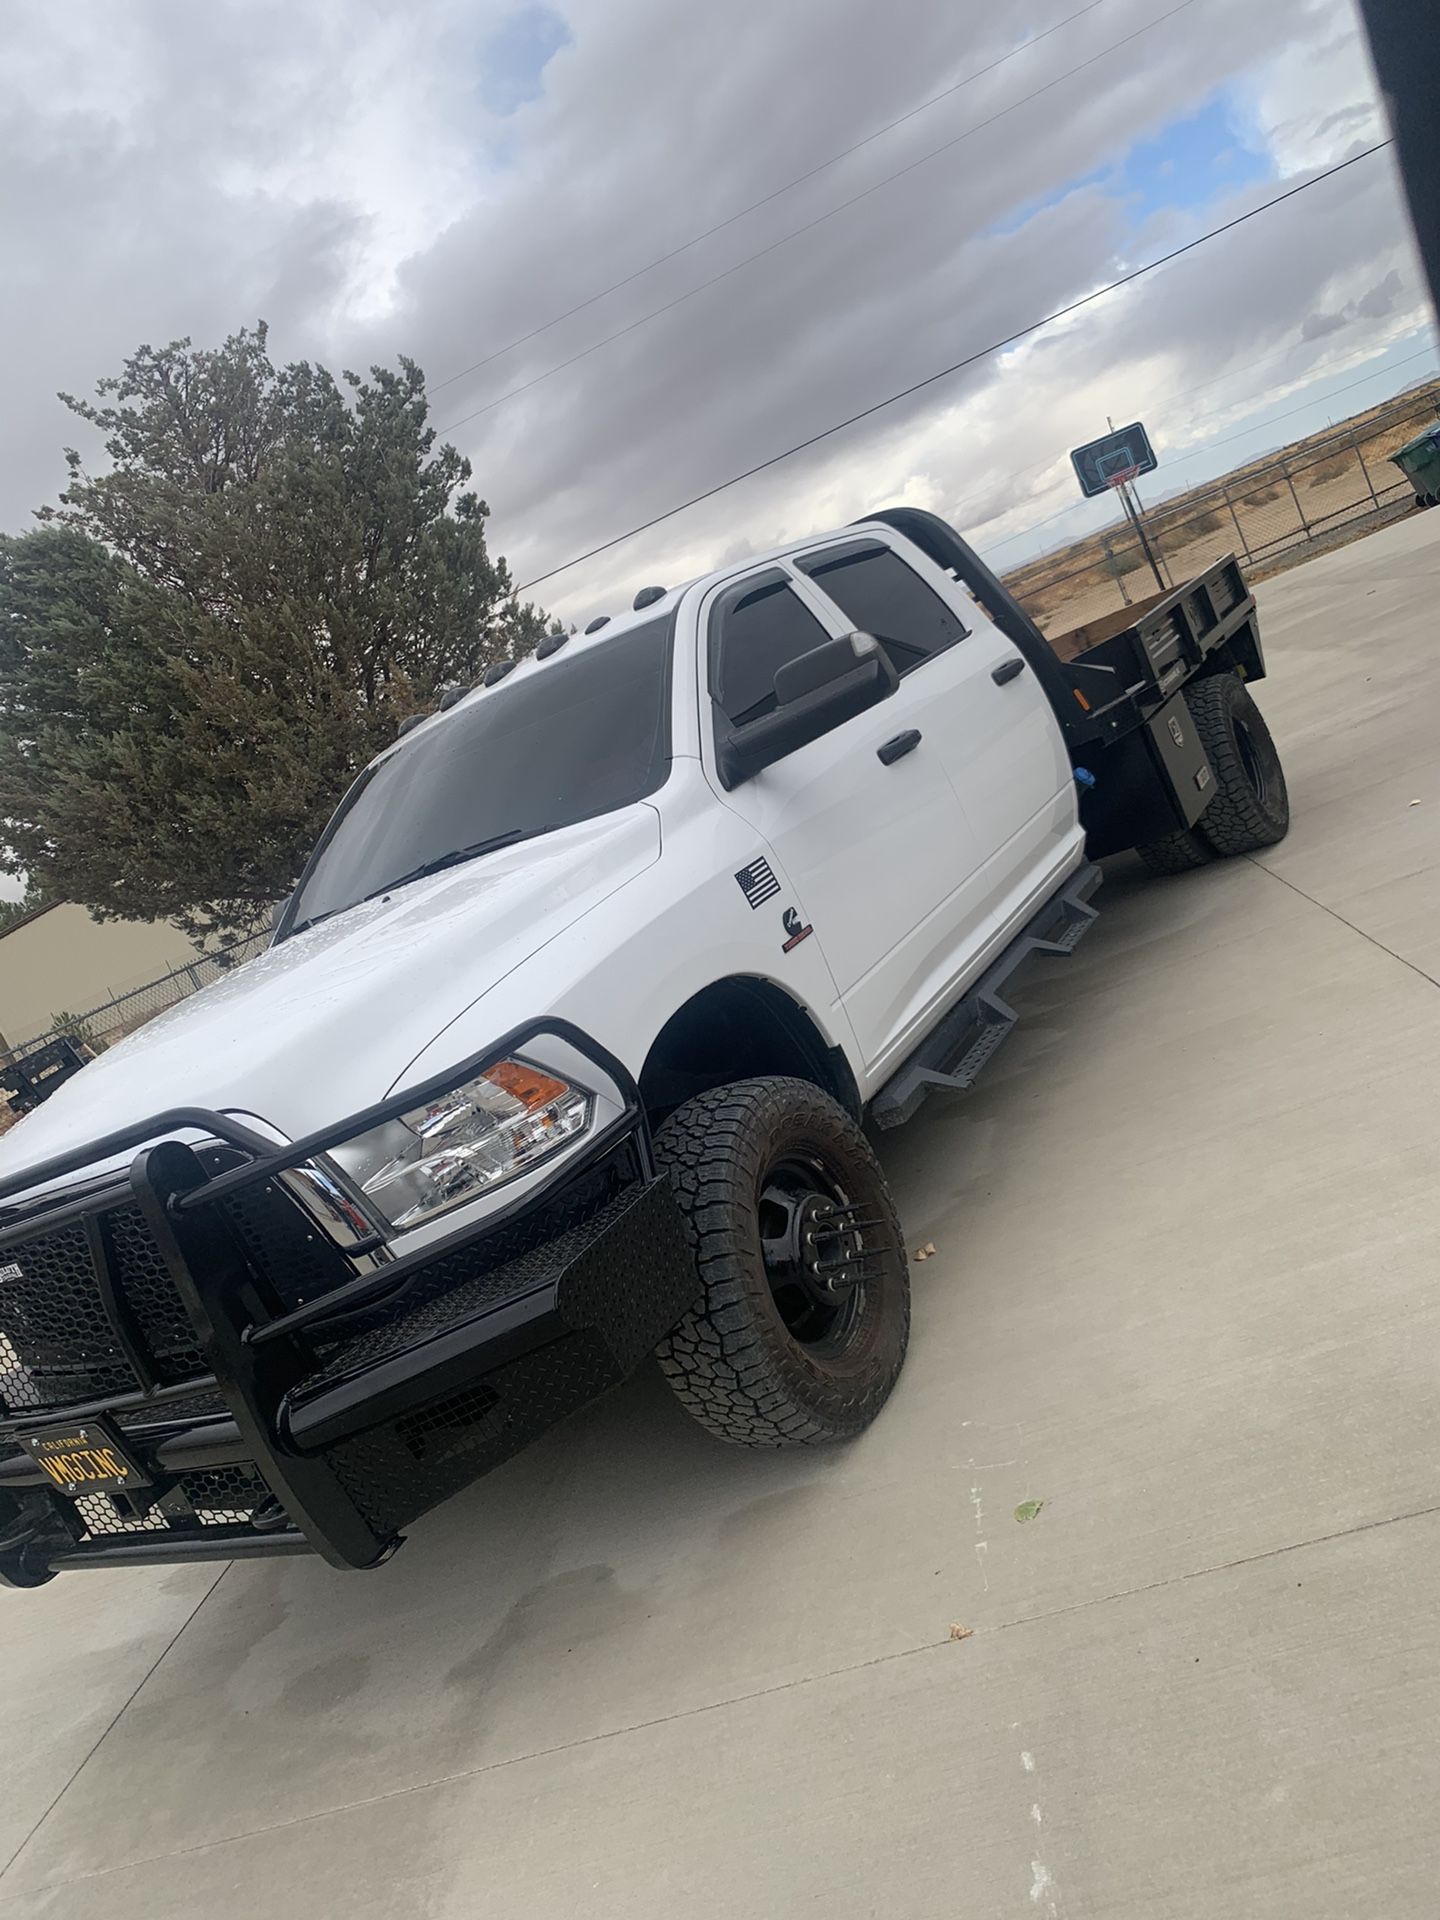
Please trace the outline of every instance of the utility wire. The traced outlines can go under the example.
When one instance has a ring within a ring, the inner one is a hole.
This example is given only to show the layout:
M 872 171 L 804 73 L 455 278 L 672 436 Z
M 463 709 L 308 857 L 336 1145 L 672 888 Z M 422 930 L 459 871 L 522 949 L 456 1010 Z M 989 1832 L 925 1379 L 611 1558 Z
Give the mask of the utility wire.
M 1166 470 L 1213 448 L 1231 444 L 1282 420 L 1303 413 L 1337 395 L 1349 391 L 1437 351 L 1434 344 L 1327 394 L 1317 396 L 1305 405 L 1252 426 L 1222 440 L 1207 443 L 1166 461 Z M 1145 511 L 1147 528 L 1160 528 L 1202 510 L 1209 496 L 1204 489 L 1225 489 L 1234 475 L 1228 474 L 1158 498 Z M 993 540 L 977 539 L 975 543 L 988 553 L 1036 532 L 1093 503 L 1083 498 L 1012 534 Z M 1263 453 L 1252 463 L 1256 485 L 1284 459 L 1285 448 L 1275 448 L 1272 462 Z M 1072 535 L 1070 541 L 1100 538 L 1121 527 L 1123 515 Z M 1032 565 L 1063 554 L 1068 546 L 1064 543 L 1033 555 L 1030 560 L 1016 564 Z M 1324 458 L 1322 449 L 1343 435 L 1338 431 L 1332 438 L 1328 435 L 1316 442 L 1317 457 Z M 1242 481 L 1236 484 L 1235 498 L 1242 507 L 1247 503 Z M 1391 397 L 1398 401 L 1404 388 Z
M 1313 407 L 1339 395 L 1356 389 L 1401 367 L 1435 353 L 1435 346 L 1430 345 L 1329 393 L 1221 439 L 1202 444 L 1167 461 L 1167 469 L 1220 447 L 1236 443 L 1285 420 L 1307 412 Z M 1147 509 L 1147 524 L 1182 519 L 1195 510 L 1185 498 L 1207 484 L 1202 481 L 1190 488 L 1160 497 Z M 1351 445 L 1352 433 L 1343 428 L 1309 437 L 1314 440 L 1317 460 L 1325 457 L 1322 448 L 1333 447 L 1337 439 Z M 1274 467 L 1261 465 L 1267 456 L 1262 453 L 1246 465 L 1258 467 L 1257 479 Z M 1236 496 L 1244 505 L 1246 495 L 1240 490 Z M 1219 476 L 1213 484 L 1218 485 L 1230 476 Z M 1273 450 L 1283 458 L 1284 446 Z M 1399 391 L 1391 399 L 1400 398 Z
M 521 594 L 595 557 L 817 444 L 1109 295 L 1306 192 L 1389 147 L 1393 142 L 1387 138 L 1210 230 L 1040 318 L 801 440 L 678 504 L 521 584 L 515 591 Z
M 1102 5 L 1106 0 L 1089 0 L 1087 4 L 1019 44 L 995 60 L 935 94 L 860 139 L 617 280 L 427 388 L 427 397 L 435 394 L 577 314 L 798 187 L 984 77 Z
M 1434 353 L 1435 347 L 1433 343 L 1391 363 L 1389 367 L 1378 369 L 1322 396 L 1318 396 L 1303 404 L 1220 439 L 1204 443 L 1167 461 L 1167 468 L 1216 448 L 1232 444 L 1268 427 L 1307 411 L 1322 399 L 1330 399 L 1353 390 L 1400 367 Z M 1153 511 L 1158 511 L 1163 502 L 1157 502 Z
M 1152 394 L 1146 404 L 1146 411 L 1161 404 L 1170 404 L 1289 356 L 1296 348 L 1292 344 L 1239 367 L 1230 368 L 1206 381 L 1184 389 L 1163 389 L 1157 394 Z M 1002 546 L 1089 504 L 1085 499 L 1077 499 L 1055 513 L 993 543 Z M 1017 484 L 1048 470 L 1065 456 L 1053 454 L 1012 476 L 1013 482 Z
M 1146 528 L 1155 533 L 1192 517 L 1214 499 L 1217 489 L 1241 507 L 1247 506 L 1246 481 L 1234 477 L 1250 472 L 1250 486 L 1262 484 L 1266 475 L 1285 465 L 1287 449 L 1283 446 L 1273 450 L 1273 457 L 1263 453 L 1245 467 L 1158 499 L 1145 512 Z M 1216 447 L 1237 441 L 1293 415 L 1309 411 L 1310 407 L 1364 384 L 1410 362 L 1438 351 L 1434 343 L 1365 377 L 1297 408 L 1222 440 L 1208 443 L 1167 462 L 1167 468 Z M 1070 540 L 1018 562 L 1017 566 L 1037 566 L 1049 560 L 1058 560 L 1077 543 L 1104 538 L 1120 529 L 1123 517 L 1075 534 Z M 1341 428 L 1323 435 L 1312 436 L 1314 459 L 1290 469 L 1297 476 L 1327 457 L 1325 452 L 1342 439 L 1348 449 L 1358 450 L 1359 433 Z M 1078 501 L 1021 532 L 1034 532 L 1091 501 Z M 1399 401 L 1408 389 L 1401 389 L 1369 411 Z M 988 552 L 1022 535 L 1010 535 L 1003 540 L 982 543 Z M 1392 421 L 1377 423 L 1374 432 L 1382 432 Z M 1061 581 L 1073 576 L 1069 573 L 1058 576 Z M 1236 481 L 1233 496 L 1230 490 L 1231 481 Z
M 1222 446 L 1228 445 L 1309 410 L 1324 401 L 1347 392 L 1437 351 L 1434 342 L 1423 348 L 1323 395 L 1316 395 L 1303 405 L 1254 424 L 1226 438 L 1202 443 L 1186 452 L 1165 459 L 1166 469 Z M 1178 392 L 1163 392 L 1155 398 L 1159 402 L 1173 402 L 1288 354 L 1293 348 L 1286 348 L 1279 354 L 1268 355 L 1244 368 L 1232 369 L 1212 380 Z M 1088 500 L 1078 499 L 1053 514 L 1014 533 L 986 543 L 991 548 L 1005 545 L 1024 537 L 1089 504 Z M 1164 496 L 1147 511 L 1153 514 L 1161 511 L 1168 496 Z M 1042 470 L 1038 467 L 1025 471 L 1034 472 Z M 1052 460 L 1042 464 L 1047 467 L 1053 464 Z
M 1095 54 L 893 172 L 684 292 L 439 429 L 441 438 L 479 418 L 679 306 L 856 205 L 1056 88 L 1195 4 L 1195 0 L 1179 0 L 1177 4 Z
M 1182 389 L 1168 388 L 1150 397 L 1147 407 L 1163 403 L 1172 404 L 1288 357 L 1295 352 L 1297 343 L 1293 343 L 1238 367 L 1230 367 L 1204 381 Z M 1017 483 L 1051 468 L 1062 455 L 1052 455 L 1012 477 Z M 1308 379 L 1313 383 L 1339 377 L 1351 369 L 1339 367 L 1330 374 L 1311 372 L 1305 375 L 1294 375 L 1295 379 Z M 1068 507 L 1035 524 L 1038 528 L 1050 524 L 1064 513 L 1074 511 L 1087 504 L 1084 500 L 1076 500 Z M 1004 537 L 1006 542 L 1022 537 L 1034 527 Z M 1175 457 L 1182 460 L 1192 457 L 1189 452 Z M 1234 401 L 1223 403 L 1229 407 L 1240 403 Z M 1425 331 L 1434 331 L 1428 322 Z M 1175 463 L 1167 459 L 1167 465 Z

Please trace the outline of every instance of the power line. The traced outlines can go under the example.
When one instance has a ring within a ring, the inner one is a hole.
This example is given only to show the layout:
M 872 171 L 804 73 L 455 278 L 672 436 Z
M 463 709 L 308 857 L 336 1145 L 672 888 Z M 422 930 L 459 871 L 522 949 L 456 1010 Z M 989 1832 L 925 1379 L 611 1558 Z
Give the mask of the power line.
M 934 372 L 641 523 L 517 586 L 516 593 L 523 593 L 595 557 L 823 441 L 1105 297 L 1239 227 L 1384 150 L 1393 143 L 1387 138 L 1262 203 L 998 340 Z
M 1224 446 L 1232 444 L 1253 434 L 1307 411 L 1319 402 L 1316 397 L 1303 405 L 1273 416 L 1268 420 L 1259 422 L 1224 438 L 1204 443 L 1167 461 L 1167 468 Z M 1433 343 L 1421 349 L 1342 387 L 1332 389 L 1324 398 L 1329 399 L 1353 390 L 1402 366 L 1435 352 L 1436 348 Z
M 1286 357 L 1295 350 L 1293 344 L 1237 368 L 1230 368 L 1209 380 L 1184 389 L 1165 389 L 1147 401 L 1146 410 L 1153 406 L 1172 403 Z M 1086 499 L 1076 499 L 1059 511 L 989 544 L 999 546 L 1024 537 L 1089 504 Z M 1011 477 L 1015 484 L 1049 469 L 1064 456 L 1053 454 Z
M 1228 492 L 1233 472 L 1179 492 L 1160 497 L 1147 511 L 1146 525 L 1153 530 L 1167 527 L 1176 522 L 1182 522 L 1203 508 L 1206 501 L 1213 498 L 1216 491 Z M 1353 390 L 1400 367 L 1437 352 L 1436 345 L 1432 344 L 1342 388 L 1336 389 L 1284 414 L 1272 417 L 1223 440 L 1208 443 L 1166 462 L 1169 467 L 1219 446 L 1231 444 L 1282 420 L 1309 411 L 1311 407 L 1345 392 Z M 1314 459 L 1292 469 L 1297 474 L 1326 457 L 1326 450 L 1342 440 L 1348 448 L 1356 444 L 1358 436 L 1354 429 L 1346 430 L 1342 428 L 1333 434 L 1319 437 L 1312 436 Z M 1275 458 L 1267 462 L 1263 454 L 1249 467 L 1256 483 L 1285 461 L 1285 447 L 1275 449 Z M 1077 541 L 1099 538 L 1119 528 L 1121 521 L 1113 520 L 1105 525 L 1074 536 Z M 1021 564 L 1032 565 L 1062 556 L 1075 542 L 1048 550 Z M 1034 531 L 1078 507 L 1090 503 L 1080 500 L 1026 531 Z M 1242 507 L 1246 504 L 1245 482 L 1236 481 L 1235 498 Z M 1399 402 L 1404 389 L 1389 397 L 1392 402 Z M 992 548 L 1006 542 L 985 543 Z M 1384 431 L 1383 422 L 1374 431 Z M 1019 536 L 1006 536 L 1008 541 Z M 1388 403 L 1376 403 L 1377 408 Z
M 1214 503 L 1217 494 L 1243 507 L 1249 504 L 1245 487 L 1261 482 L 1278 468 L 1297 477 L 1323 461 L 1339 441 L 1346 450 L 1358 453 L 1361 440 L 1368 429 L 1357 427 L 1352 420 L 1348 428 L 1344 423 L 1332 433 L 1310 436 L 1298 446 L 1311 457 L 1301 459 L 1286 446 L 1275 449 L 1272 459 L 1263 454 L 1245 468 L 1237 469 L 1184 491 L 1165 496 L 1146 513 L 1146 526 L 1153 533 L 1184 522 Z M 1122 521 L 1113 520 L 1106 525 L 1080 533 L 1059 547 L 1053 547 L 1014 564 L 1028 568 L 1058 561 L 1090 541 L 1106 541 L 1110 535 L 1121 530 Z M 1388 406 L 1391 410 L 1384 419 L 1373 421 L 1368 430 L 1372 434 L 1382 433 L 1395 424 L 1398 404 L 1405 395 L 1423 383 L 1417 380 L 1367 410 L 1372 416 Z M 1055 585 L 1085 571 L 1088 564 L 1084 562 L 1064 573 L 1049 576 L 1046 585 Z M 1437 350 L 1432 346 L 1406 358 L 1414 360 Z M 1393 362 L 1390 371 L 1407 361 Z M 1407 418 L 1406 410 L 1400 410 L 1399 418 Z M 1287 465 L 1287 456 L 1298 464 Z M 1243 433 L 1232 437 L 1238 439 L 1247 436 Z M 1361 381 L 1352 384 L 1358 386 L 1367 382 Z M 1414 419 L 1412 410 L 1407 417 Z
M 427 397 L 435 394 L 591 306 L 798 187 L 984 77 L 1102 5 L 1106 0 L 1091 1 L 1036 35 L 1032 35 L 994 61 L 930 97 L 869 134 L 627 274 L 467 366 L 426 388 Z
M 1225 446 L 1306 411 L 1325 400 L 1338 396 L 1437 351 L 1433 342 L 1424 348 L 1371 372 L 1346 386 L 1332 389 L 1327 394 L 1314 396 L 1303 405 L 1250 426 L 1224 439 L 1204 443 L 1188 451 L 1165 459 L 1166 469 L 1219 447 Z M 1159 394 L 1156 400 L 1172 402 L 1287 355 L 1293 348 L 1286 348 L 1280 353 L 1265 356 L 1243 368 L 1235 369 L 1191 388 Z M 1072 502 L 1055 513 L 1016 532 L 984 544 L 993 548 L 1021 539 L 1088 505 L 1088 500 L 1080 499 Z M 1158 512 L 1165 502 L 1163 497 L 1150 511 Z
M 1195 4 L 1195 0 L 1180 0 L 1172 8 L 1034 90 L 869 186 L 686 291 L 478 407 L 439 430 L 442 438 L 501 406 L 616 341 L 646 325 L 852 207 L 1049 92 Z

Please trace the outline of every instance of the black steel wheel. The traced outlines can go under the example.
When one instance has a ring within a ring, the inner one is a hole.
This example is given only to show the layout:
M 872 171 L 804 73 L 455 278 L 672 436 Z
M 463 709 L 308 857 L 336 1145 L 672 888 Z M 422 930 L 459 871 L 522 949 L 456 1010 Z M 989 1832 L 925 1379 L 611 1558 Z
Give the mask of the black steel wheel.
M 910 1312 L 908 1264 L 888 1184 L 862 1131 L 832 1099 L 808 1082 L 778 1078 L 741 1081 L 698 1095 L 675 1112 L 656 1135 L 656 1153 L 669 1171 L 704 1284 L 704 1297 L 657 1350 L 661 1369 L 682 1404 L 708 1430 L 729 1443 L 758 1448 L 821 1443 L 853 1437 L 869 1425 L 889 1396 L 905 1358 Z

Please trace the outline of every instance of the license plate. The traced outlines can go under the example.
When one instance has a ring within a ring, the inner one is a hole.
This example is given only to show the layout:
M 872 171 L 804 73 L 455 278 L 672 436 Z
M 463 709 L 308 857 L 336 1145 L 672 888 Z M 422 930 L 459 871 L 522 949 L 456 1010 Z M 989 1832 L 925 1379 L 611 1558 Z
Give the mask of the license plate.
M 151 1482 L 128 1455 L 117 1437 L 103 1421 L 91 1421 L 16 1437 L 61 1493 L 77 1496 L 99 1492 L 120 1492 L 147 1487 Z

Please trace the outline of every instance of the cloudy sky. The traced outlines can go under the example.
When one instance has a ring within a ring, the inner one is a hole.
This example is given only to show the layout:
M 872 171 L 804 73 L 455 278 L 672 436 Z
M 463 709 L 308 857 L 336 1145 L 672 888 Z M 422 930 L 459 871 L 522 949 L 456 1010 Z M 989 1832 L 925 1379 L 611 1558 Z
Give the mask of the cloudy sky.
M 63 484 L 63 445 L 88 442 L 53 395 L 87 390 L 137 344 L 187 335 L 205 343 L 263 315 L 277 356 L 356 366 L 408 352 L 431 377 L 435 421 L 473 460 L 499 549 L 522 583 L 1056 309 L 1370 143 L 1383 132 L 1352 0 L 889 0 L 688 0 L 426 0 L 249 0 L 183 8 L 167 0 L 9 0 L 0 23 L 0 231 L 5 277 L 0 525 L 16 529 Z M 1081 530 L 1112 505 L 1077 506 L 1066 451 L 1116 418 L 1145 417 L 1162 458 L 1164 489 L 1181 487 L 1436 371 L 1433 336 L 1388 152 L 1114 295 L 535 590 L 571 618 L 627 601 L 638 583 L 680 579 L 722 559 L 903 499 L 950 514 L 1002 565 Z

